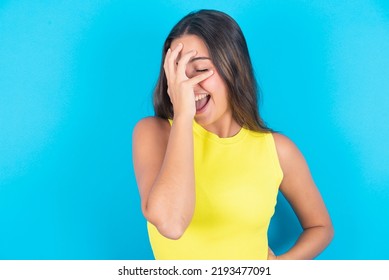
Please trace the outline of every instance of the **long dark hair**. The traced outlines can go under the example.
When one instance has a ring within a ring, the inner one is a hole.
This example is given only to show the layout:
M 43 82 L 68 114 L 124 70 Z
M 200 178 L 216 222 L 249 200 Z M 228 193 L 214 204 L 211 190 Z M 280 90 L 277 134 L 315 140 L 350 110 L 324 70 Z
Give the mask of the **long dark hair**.
M 164 72 L 163 65 L 165 59 L 165 55 L 173 40 L 185 35 L 195 35 L 202 39 L 208 49 L 212 61 L 221 77 L 225 82 L 228 90 L 229 98 L 229 103 L 231 107 L 234 120 L 241 126 L 254 131 L 271 131 L 260 117 L 258 109 L 258 90 L 249 53 L 244 35 L 235 20 L 228 15 L 222 12 L 214 10 L 199 10 L 188 14 L 177 23 L 173 28 L 165 41 L 162 52 L 162 59 L 159 76 L 154 92 L 153 101 L 155 115 L 164 119 L 173 118 L 173 108 L 167 93 L 167 80 Z

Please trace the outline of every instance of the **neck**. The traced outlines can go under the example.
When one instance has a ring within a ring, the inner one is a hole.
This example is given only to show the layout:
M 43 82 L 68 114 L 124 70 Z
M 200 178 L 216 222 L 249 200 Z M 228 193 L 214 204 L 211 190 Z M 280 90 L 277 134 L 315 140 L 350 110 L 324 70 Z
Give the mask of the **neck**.
M 232 137 L 237 134 L 238 134 L 242 127 L 241 127 L 232 117 L 227 119 L 225 118 L 214 123 L 204 125 L 200 123 L 199 123 L 204 129 L 217 135 L 218 137 L 223 138 L 227 138 Z

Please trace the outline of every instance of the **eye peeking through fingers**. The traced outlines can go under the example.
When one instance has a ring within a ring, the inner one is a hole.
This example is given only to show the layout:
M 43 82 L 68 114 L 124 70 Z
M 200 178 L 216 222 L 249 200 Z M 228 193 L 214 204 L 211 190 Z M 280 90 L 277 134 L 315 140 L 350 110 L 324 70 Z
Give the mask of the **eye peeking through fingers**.
M 197 69 L 194 71 L 199 72 L 206 72 L 210 70 L 208 69 Z

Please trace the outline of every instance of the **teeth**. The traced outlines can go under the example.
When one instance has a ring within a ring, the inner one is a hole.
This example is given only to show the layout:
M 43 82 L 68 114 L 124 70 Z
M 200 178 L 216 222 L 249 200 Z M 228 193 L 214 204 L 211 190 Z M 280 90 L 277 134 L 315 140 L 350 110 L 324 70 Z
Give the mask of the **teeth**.
M 195 101 L 198 101 L 208 96 L 210 94 L 202 94 L 195 96 Z

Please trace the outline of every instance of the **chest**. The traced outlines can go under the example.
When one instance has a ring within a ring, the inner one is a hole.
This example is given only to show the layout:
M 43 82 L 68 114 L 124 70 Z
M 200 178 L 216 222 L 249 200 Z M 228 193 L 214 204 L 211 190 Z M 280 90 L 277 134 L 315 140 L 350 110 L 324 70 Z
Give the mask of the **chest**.
M 265 143 L 257 142 L 253 141 L 253 143 L 245 143 L 245 145 L 235 145 L 217 146 L 212 143 L 201 143 L 195 146 L 195 169 L 196 191 L 196 206 L 194 220 L 207 221 L 212 224 L 224 224 L 257 227 L 262 224 L 267 225 L 274 212 L 278 190 L 278 181 L 275 175 L 274 165 L 271 156 Z

